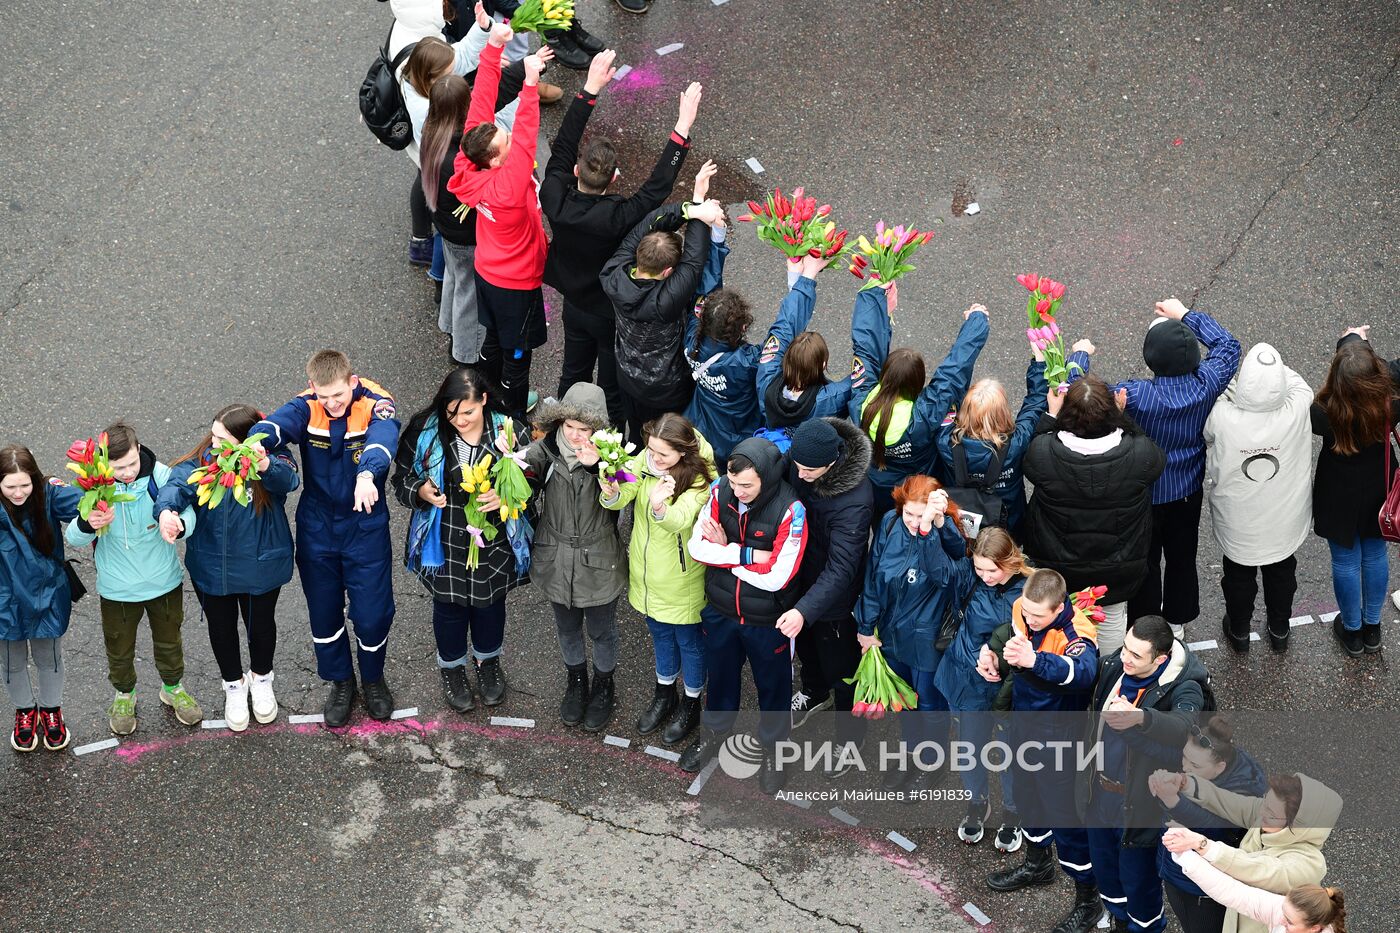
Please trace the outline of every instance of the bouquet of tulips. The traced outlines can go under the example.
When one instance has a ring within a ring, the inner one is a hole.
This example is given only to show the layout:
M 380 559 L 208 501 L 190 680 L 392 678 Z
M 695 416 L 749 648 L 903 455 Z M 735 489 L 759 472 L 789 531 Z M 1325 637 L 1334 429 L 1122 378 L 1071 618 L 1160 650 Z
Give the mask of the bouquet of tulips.
M 1016 275 L 1017 281 L 1030 291 L 1027 308 L 1028 324 L 1027 336 L 1032 345 L 1044 355 L 1046 364 L 1045 375 L 1049 384 L 1064 392 L 1070 372 L 1067 365 L 1064 345 L 1056 315 L 1066 292 L 1066 286 L 1048 277 L 1034 274 Z M 1073 369 L 1080 370 L 1079 366 L 1075 364 Z
M 235 501 L 246 508 L 251 502 L 251 483 L 261 478 L 256 466 L 259 456 L 253 445 L 267 436 L 264 432 L 249 436 L 242 444 L 226 439 L 206 454 L 200 467 L 193 471 L 187 481 L 190 485 L 198 485 L 197 504 L 214 510 L 227 495 L 232 495 Z
M 569 28 L 574 18 L 574 0 L 524 0 L 516 10 L 510 20 L 510 26 L 514 32 L 534 32 L 541 33 Z
M 606 482 L 617 483 L 636 482 L 638 478 L 626 469 L 632 456 L 637 451 L 633 443 L 625 443 L 621 433 L 604 430 L 594 431 L 591 439 L 600 456 L 600 474 Z
M 815 197 L 806 196 L 801 186 L 793 191 L 790 201 L 778 188 L 762 203 L 755 201 L 747 202 L 750 212 L 739 216 L 737 221 L 756 223 L 759 240 L 774 246 L 795 262 L 805 255 L 830 258 L 837 256 L 844 250 L 847 231 L 837 231 L 835 223 L 828 220 L 831 210 L 831 205 L 817 205 Z
M 1084 613 L 1096 626 L 1102 624 L 1107 616 L 1098 601 L 1107 594 L 1107 586 L 1100 585 L 1086 588 L 1073 594 L 1071 598 L 1075 607 Z
M 494 541 L 499 532 L 479 505 L 479 497 L 492 491 L 491 479 L 492 457 L 489 453 L 475 465 L 463 468 L 463 479 L 459 487 L 469 495 L 464 510 L 470 540 L 466 565 L 468 569 L 474 570 L 479 566 L 480 550 L 490 541 Z
M 888 228 L 881 220 L 877 224 L 873 243 L 863 235 L 857 238 L 857 251 L 853 256 L 849 270 L 857 279 L 868 280 L 861 288 L 869 288 L 891 283 L 916 268 L 908 262 L 917 250 L 930 241 L 933 235 L 932 231 L 921 231 L 911 226 L 907 228 L 901 225 Z
M 134 501 L 138 496 L 115 492 L 115 480 L 108 452 L 108 436 L 104 431 L 96 440 L 89 438 L 84 441 L 75 441 L 67 451 L 68 462 L 65 467 L 76 474 L 76 483 L 85 492 L 79 501 L 78 513 L 85 521 L 93 511 L 110 511 L 112 503 Z M 109 525 L 95 531 L 97 536 L 104 535 Z
M 852 714 L 871 719 L 881 719 L 887 711 L 894 712 L 916 708 L 917 696 L 911 686 L 891 670 L 878 646 L 864 652 L 853 677 L 845 678 L 846 683 L 855 685 L 855 698 L 852 708 Z
M 490 469 L 500 501 L 499 518 L 503 523 L 510 519 L 519 519 L 530 497 L 531 490 L 524 471 L 524 454 L 515 452 L 514 420 L 506 419 L 503 433 L 497 436 L 497 446 L 501 451 L 501 456 Z

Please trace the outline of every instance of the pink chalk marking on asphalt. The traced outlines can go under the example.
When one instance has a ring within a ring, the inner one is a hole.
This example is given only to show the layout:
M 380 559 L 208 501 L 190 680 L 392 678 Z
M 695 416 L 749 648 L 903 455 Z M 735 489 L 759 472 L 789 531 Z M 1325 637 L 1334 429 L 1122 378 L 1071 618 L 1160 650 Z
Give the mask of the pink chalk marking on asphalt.
M 939 877 L 933 875 L 926 869 L 904 854 L 890 850 L 884 839 L 876 840 L 867 838 L 862 843 L 867 850 L 941 900 L 958 916 L 967 922 L 969 918 L 963 910 L 964 900 L 956 895 Z M 970 925 L 981 931 L 993 931 L 997 929 L 995 923 L 988 925 L 978 925 L 970 922 Z
M 262 726 L 239 733 L 222 730 L 203 730 L 173 737 L 152 739 L 148 741 L 135 743 L 125 742 L 113 750 L 113 754 L 127 762 L 134 762 L 150 753 L 163 751 L 193 743 L 210 741 L 238 736 L 252 736 L 279 733 L 288 730 L 287 724 L 279 723 L 266 726 Z

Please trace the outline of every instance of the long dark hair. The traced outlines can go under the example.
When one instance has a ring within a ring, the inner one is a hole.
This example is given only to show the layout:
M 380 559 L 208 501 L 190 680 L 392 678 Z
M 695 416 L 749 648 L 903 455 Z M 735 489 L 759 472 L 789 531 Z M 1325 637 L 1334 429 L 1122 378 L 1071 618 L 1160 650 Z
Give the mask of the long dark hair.
M 253 407 L 246 404 L 237 403 L 226 406 L 213 416 L 212 421 L 220 423 L 239 443 L 247 439 L 253 426 L 263 419 L 263 414 Z M 189 461 L 202 461 L 205 455 L 214 447 L 215 441 L 212 432 L 206 432 L 204 438 L 188 452 L 169 465 L 173 466 Z M 261 482 L 249 484 L 254 509 L 257 514 L 261 514 L 271 500 Z
M 1056 419 L 1060 429 L 1080 438 L 1095 439 L 1104 437 L 1119 429 L 1126 433 L 1136 429 L 1136 425 L 1118 406 L 1113 393 L 1102 379 L 1095 375 L 1089 374 L 1077 380 L 1066 391 L 1061 409 Z
M 26 473 L 32 482 L 32 492 L 23 506 L 17 508 L 6 498 L 0 497 L 11 523 L 29 538 L 35 549 L 46 556 L 54 556 L 55 541 L 52 526 L 48 518 L 46 499 L 47 478 L 41 473 L 31 452 L 28 448 L 16 444 L 0 448 L 0 479 L 14 473 Z M 31 518 L 31 530 L 26 530 L 20 519 L 20 509 L 27 510 Z
M 1323 385 L 1317 394 L 1316 401 L 1325 409 L 1333 436 L 1333 448 L 1339 455 L 1354 455 L 1365 447 L 1385 439 L 1392 423 L 1391 405 L 1395 392 L 1386 364 L 1374 352 L 1365 340 L 1345 342 L 1336 352 Z
M 709 336 L 733 351 L 743 344 L 753 320 L 750 303 L 738 293 L 730 289 L 721 287 L 702 299 L 699 325 L 696 331 L 693 353 L 698 360 L 704 339 Z
M 479 402 L 484 399 L 483 412 L 484 421 L 483 440 L 491 433 L 493 413 L 507 414 L 500 400 L 500 393 L 482 372 L 475 367 L 459 366 L 451 369 L 446 375 L 428 406 L 413 415 L 409 423 L 409 430 L 404 432 L 401 443 L 414 443 L 419 433 L 423 430 L 430 415 L 436 415 L 438 438 L 444 452 L 448 450 L 457 433 L 451 422 L 449 407 L 463 401 Z
M 698 485 L 702 487 L 706 486 L 715 478 L 710 463 L 701 455 L 699 435 L 692 423 L 681 414 L 667 413 L 645 424 L 642 430 L 645 438 L 657 438 L 680 453 L 682 457 L 669 472 L 675 480 L 675 488 L 671 498 L 672 503 L 676 502 L 682 494 Z
M 861 429 L 871 434 L 871 425 L 877 425 L 872 437 L 874 464 L 881 469 L 885 466 L 886 435 L 889 429 L 895 406 L 902 401 L 910 401 L 917 397 L 926 383 L 926 369 L 922 354 L 910 348 L 896 348 L 890 352 L 881 370 L 879 382 L 861 417 Z
M 823 336 L 815 331 L 804 331 L 796 336 L 785 352 L 782 361 L 782 372 L 783 386 L 795 392 L 801 392 L 826 384 L 825 371 L 829 362 L 829 349 Z
M 454 137 L 460 134 L 470 102 L 471 88 L 461 75 L 449 74 L 433 83 L 429 97 L 429 111 L 423 127 L 420 144 L 420 166 L 422 190 L 429 210 L 436 211 L 441 177 L 441 167 Z

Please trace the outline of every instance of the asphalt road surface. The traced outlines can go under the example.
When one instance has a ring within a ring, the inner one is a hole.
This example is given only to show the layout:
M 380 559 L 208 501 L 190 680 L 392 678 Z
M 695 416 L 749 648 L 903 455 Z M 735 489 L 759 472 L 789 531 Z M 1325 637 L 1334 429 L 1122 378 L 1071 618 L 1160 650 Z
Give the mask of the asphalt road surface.
M 1112 377 L 1141 374 L 1140 341 L 1154 300 L 1174 295 L 1216 315 L 1248 345 L 1265 339 L 1316 386 L 1342 327 L 1369 322 L 1379 351 L 1400 356 L 1400 321 L 1395 316 L 1398 10 L 1390 3 L 872 3 L 660 0 L 645 18 L 583 0 L 579 12 L 634 71 L 604 95 L 593 123 L 622 148 L 624 189 L 648 172 L 688 80 L 706 85 L 687 170 L 712 157 L 722 166 L 713 192 L 732 205 L 769 187 L 805 184 L 855 230 L 881 219 L 929 226 L 938 233 L 903 286 L 895 339 L 940 359 L 969 303 L 990 307 L 994 334 L 978 368 L 1019 389 L 1026 359 L 1017 271 L 1050 273 L 1071 286 L 1061 323 L 1098 343 L 1097 369 Z M 562 676 L 549 608 L 528 588 L 511 596 L 505 665 L 514 692 L 498 714 L 535 720 L 532 730 L 446 712 L 437 683 L 427 598 L 402 574 L 387 675 L 410 719 L 335 735 L 285 717 L 320 710 L 303 600 L 295 583 L 283 594 L 277 672 L 283 719 L 240 735 L 181 727 L 158 703 L 144 635 L 139 652 L 141 730 L 113 751 L 0 757 L 5 832 L 0 855 L 0 927 L 7 929 L 685 929 L 1046 930 L 1069 904 L 1068 882 L 1011 896 L 991 895 L 981 878 L 1007 857 L 959 843 L 950 830 L 907 830 L 912 852 L 876 831 L 818 820 L 747 830 L 707 822 L 705 803 L 728 778 L 688 796 L 689 777 L 643 750 L 631 725 L 650 694 L 650 645 L 636 613 L 622 613 L 621 707 L 609 731 L 634 742 L 625 750 L 557 723 Z M 69 2 L 0 8 L 0 148 L 0 440 L 30 445 L 47 471 L 59 472 L 67 443 L 123 415 L 166 460 L 189 448 L 217 408 L 234 399 L 272 407 L 301 389 L 305 357 L 333 345 L 416 410 L 443 376 L 446 353 L 426 277 L 406 263 L 408 163 L 357 125 L 357 86 L 388 26 L 388 6 L 370 2 L 183 4 L 155 0 L 136 6 Z M 1387 653 L 1346 660 L 1323 624 L 1299 625 L 1287 656 L 1204 650 L 1222 705 L 1249 709 L 1395 711 L 1400 683 L 1387 662 L 1400 633 L 1386 612 Z M 1345 887 L 1357 931 L 1389 929 L 1394 913 L 1396 827 L 1339 830 L 1327 847 L 1330 880 Z M 95 598 L 78 604 L 67 640 L 66 712 L 78 745 L 107 738 L 105 660 Z M 752 297 L 764 328 L 784 288 L 780 261 L 741 228 L 726 279 Z M 219 682 L 196 606 L 187 595 L 187 686 L 219 717 Z M 820 280 L 817 322 L 843 360 L 854 281 L 834 270 Z M 1334 610 L 1325 548 L 1314 538 L 1300 552 L 1298 615 Z M 1206 526 L 1201 557 L 1204 609 L 1189 638 L 1219 637 L 1218 554 Z M 535 363 L 536 387 L 548 394 L 558 374 L 559 327 Z M 550 75 L 572 93 L 582 79 L 555 67 Z M 545 114 L 547 137 L 563 110 Z

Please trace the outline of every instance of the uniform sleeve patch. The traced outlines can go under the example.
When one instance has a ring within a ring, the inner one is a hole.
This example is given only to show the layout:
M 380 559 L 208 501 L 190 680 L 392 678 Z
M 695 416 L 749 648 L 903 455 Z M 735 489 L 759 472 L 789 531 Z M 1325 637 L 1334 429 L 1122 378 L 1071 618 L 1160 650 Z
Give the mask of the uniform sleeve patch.
M 956 419 L 956 411 L 950 411 L 941 422 L 941 426 L 947 426 L 952 424 Z
M 1077 657 L 1084 653 L 1087 649 L 1087 643 L 1082 639 L 1076 639 L 1065 648 L 1064 655 L 1070 657 Z
M 861 385 L 866 375 L 866 368 L 862 359 L 857 355 L 853 360 L 851 377 L 854 385 Z
M 391 419 L 395 417 L 395 406 L 392 399 L 385 398 L 376 402 L 373 408 L 373 415 L 376 419 L 383 420 Z
M 779 340 L 776 335 L 770 334 L 765 341 L 761 350 L 760 363 L 767 363 L 772 361 L 777 355 L 779 348 Z

